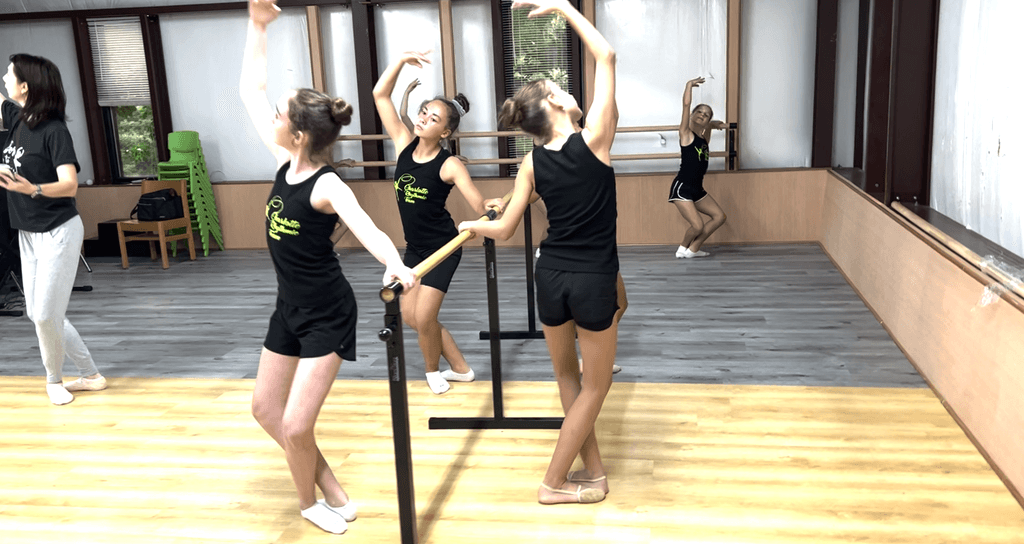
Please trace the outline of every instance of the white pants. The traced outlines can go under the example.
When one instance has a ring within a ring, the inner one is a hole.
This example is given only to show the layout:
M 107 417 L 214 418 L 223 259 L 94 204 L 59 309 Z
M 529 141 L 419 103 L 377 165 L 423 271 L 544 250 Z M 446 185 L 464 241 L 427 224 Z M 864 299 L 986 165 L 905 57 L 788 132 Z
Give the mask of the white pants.
M 78 333 L 65 316 L 77 271 L 80 251 L 84 236 L 84 226 L 78 215 L 48 232 L 39 233 L 19 231 L 21 262 L 27 316 L 35 325 L 48 383 L 62 383 L 62 366 L 66 358 L 78 368 L 82 376 L 90 376 L 98 372 L 91 355 Z

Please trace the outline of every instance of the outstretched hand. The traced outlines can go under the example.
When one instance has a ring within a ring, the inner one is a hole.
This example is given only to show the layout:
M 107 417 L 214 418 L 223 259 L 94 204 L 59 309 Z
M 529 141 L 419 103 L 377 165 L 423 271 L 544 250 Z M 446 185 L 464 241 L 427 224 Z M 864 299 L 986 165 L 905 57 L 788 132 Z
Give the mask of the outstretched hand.
M 249 0 L 249 12 L 251 21 L 258 26 L 265 26 L 274 21 L 280 14 L 281 10 L 276 4 L 276 0 Z
M 421 84 L 420 80 L 417 77 L 410 82 L 405 91 L 405 95 L 409 95 L 413 90 Z
M 427 50 L 422 52 L 414 51 L 408 51 L 403 54 L 401 59 L 404 63 L 421 68 L 423 67 L 423 63 L 431 64 L 431 61 L 426 57 L 433 50 Z
M 560 10 L 564 10 L 571 7 L 567 0 L 517 0 L 512 3 L 511 9 L 533 8 L 528 15 L 528 18 L 538 17 L 550 14 Z
M 688 81 L 686 85 L 689 87 L 696 87 L 705 82 L 705 78 L 701 77 L 697 77 Z

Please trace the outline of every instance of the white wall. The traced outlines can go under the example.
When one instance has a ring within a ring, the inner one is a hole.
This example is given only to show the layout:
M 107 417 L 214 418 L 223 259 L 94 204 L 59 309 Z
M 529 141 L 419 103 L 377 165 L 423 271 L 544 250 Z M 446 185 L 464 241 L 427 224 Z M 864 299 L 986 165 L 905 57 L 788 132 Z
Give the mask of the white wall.
M 1024 139 L 1021 128 L 1024 123 L 1024 110 L 1020 96 L 1022 78 L 1018 68 L 1014 68 L 1024 47 L 1024 36 L 1018 28 L 1024 17 L 1024 4 L 1018 0 L 943 0 L 940 4 L 932 158 L 931 207 L 1019 255 L 1024 256 L 1024 184 L 1020 181 L 1024 167 Z
M 347 7 L 333 6 L 321 9 L 321 20 L 327 91 L 330 95 L 343 98 L 353 106 L 353 117 L 350 125 L 342 129 L 342 135 L 353 135 L 361 133 L 361 124 L 359 110 L 358 89 L 356 77 L 356 62 L 351 10 Z M 346 158 L 358 161 L 363 159 L 362 144 L 357 141 L 335 143 L 334 156 L 336 160 Z M 363 178 L 363 168 L 343 168 L 338 171 L 343 179 Z
M 693 106 L 705 102 L 713 108 L 716 119 L 725 120 L 726 92 L 727 2 L 723 0 L 680 1 L 676 0 L 597 0 L 596 27 L 617 52 L 616 83 L 616 99 L 620 114 L 619 126 L 679 125 L 681 116 L 682 94 L 686 81 L 699 76 L 706 77 L 706 82 L 693 91 Z M 674 130 L 661 133 L 618 134 L 611 154 L 642 153 L 679 153 L 678 131 Z M 617 161 L 614 165 L 616 172 L 676 171 L 679 167 L 678 159 L 665 160 Z M 714 131 L 710 147 L 712 151 L 725 151 L 725 131 Z M 709 168 L 724 168 L 724 159 L 713 159 Z
M 497 115 L 494 80 L 493 35 L 491 24 L 490 0 L 465 0 L 452 3 L 457 88 L 470 100 L 470 112 L 461 119 L 459 130 L 463 132 L 497 131 Z M 473 138 L 460 140 L 460 153 L 467 158 L 494 158 L 498 156 L 498 146 L 495 138 Z M 469 166 L 471 176 L 499 176 L 499 167 L 495 165 Z
M 94 170 L 86 121 L 80 74 L 75 49 L 73 30 L 70 20 L 62 20 L 33 21 L 0 23 L 0 62 L 5 73 L 10 63 L 8 59 L 12 54 L 23 53 L 44 57 L 55 63 L 60 71 L 67 100 L 66 109 L 67 125 L 73 139 L 75 150 L 81 169 L 78 175 L 80 183 L 85 183 L 94 178 Z M 5 96 L 7 91 L 0 89 Z
M 247 11 L 209 12 L 164 15 L 160 17 L 173 129 L 198 131 L 211 181 L 268 180 L 274 178 L 275 160 L 260 139 L 239 97 L 238 86 L 248 21 Z M 295 88 L 312 86 L 305 12 L 302 8 L 286 8 L 278 19 L 268 27 L 268 101 L 275 102 L 284 92 Z
M 835 94 L 832 166 L 852 167 L 854 163 L 854 147 L 856 104 L 856 85 L 859 30 L 859 0 L 839 0 Z
M 811 164 L 814 72 L 816 40 L 816 0 L 746 0 L 741 3 L 741 72 L 739 126 L 739 164 L 741 168 L 807 167 Z

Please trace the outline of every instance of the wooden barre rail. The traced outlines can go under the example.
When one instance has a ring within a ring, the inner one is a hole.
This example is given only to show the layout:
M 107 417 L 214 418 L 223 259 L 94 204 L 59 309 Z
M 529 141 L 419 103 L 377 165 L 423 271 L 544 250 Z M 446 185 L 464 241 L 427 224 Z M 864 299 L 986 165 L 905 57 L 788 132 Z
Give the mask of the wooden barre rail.
M 470 231 L 463 231 L 412 269 L 415 276 L 419 278 L 428 273 L 468 241 L 477 236 Z M 380 295 L 381 300 L 386 303 L 393 301 L 404 290 L 401 282 L 395 281 L 381 288 Z M 480 221 L 491 221 L 497 217 L 498 212 L 492 208 L 479 218 Z M 511 190 L 502 197 L 502 211 L 506 208 L 514 190 Z
M 976 253 L 948 235 L 939 230 L 899 202 L 892 202 L 891 207 L 917 227 L 968 262 L 973 266 L 984 273 L 988 277 L 998 282 L 1009 291 L 1024 300 L 1024 286 L 1020 280 L 1009 275 L 1000 269 L 991 265 Z M 1020 309 L 1020 304 L 1013 304 Z
M 504 137 L 531 137 L 523 131 L 484 131 L 482 132 L 465 132 L 453 134 L 450 138 L 457 139 L 485 138 Z M 620 127 L 616 129 L 616 133 L 666 132 L 671 131 L 673 132 L 678 130 L 678 125 L 662 125 L 658 126 L 648 126 Z M 391 138 L 387 135 L 381 135 L 377 134 L 369 135 L 341 135 L 336 139 L 339 141 L 364 141 L 387 140 Z
M 635 160 L 668 159 L 676 159 L 680 158 L 680 153 L 657 153 L 655 154 L 619 155 L 610 156 L 612 161 Z M 510 164 L 518 164 L 522 162 L 522 157 L 515 158 L 475 159 L 467 159 L 462 162 L 467 165 L 484 165 L 493 164 L 497 165 Z M 397 161 L 347 161 L 343 163 L 339 162 L 335 163 L 335 167 L 380 167 L 395 166 Z M 723 158 L 727 158 L 730 154 L 725 151 L 708 153 L 710 157 Z

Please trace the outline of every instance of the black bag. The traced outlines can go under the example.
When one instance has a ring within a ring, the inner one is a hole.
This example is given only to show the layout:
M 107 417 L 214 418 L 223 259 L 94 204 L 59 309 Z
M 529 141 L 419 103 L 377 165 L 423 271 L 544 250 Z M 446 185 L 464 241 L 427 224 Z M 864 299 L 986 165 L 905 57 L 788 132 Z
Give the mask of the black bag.
M 156 221 L 180 218 L 184 217 L 184 212 L 179 194 L 173 189 L 169 188 L 143 194 L 130 216 L 134 217 L 137 212 L 139 221 Z

